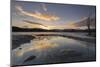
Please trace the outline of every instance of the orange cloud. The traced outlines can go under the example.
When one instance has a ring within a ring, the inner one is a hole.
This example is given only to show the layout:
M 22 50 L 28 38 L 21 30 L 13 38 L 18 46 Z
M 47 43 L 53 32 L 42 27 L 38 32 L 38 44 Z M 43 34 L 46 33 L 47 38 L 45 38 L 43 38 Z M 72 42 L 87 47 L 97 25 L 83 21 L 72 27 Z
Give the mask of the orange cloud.
M 23 14 L 34 18 L 46 21 L 55 21 L 61 19 L 59 17 L 52 15 L 47 14 L 43 14 L 39 12 L 30 13 L 30 12 L 25 11 L 20 7 L 22 6 L 16 6 L 17 11 L 18 10 Z

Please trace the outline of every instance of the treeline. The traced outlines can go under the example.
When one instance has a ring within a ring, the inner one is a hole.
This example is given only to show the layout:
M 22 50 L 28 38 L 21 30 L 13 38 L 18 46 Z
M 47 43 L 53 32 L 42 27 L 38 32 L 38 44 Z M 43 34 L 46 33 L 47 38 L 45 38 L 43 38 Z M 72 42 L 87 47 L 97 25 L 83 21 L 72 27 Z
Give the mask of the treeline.
M 37 28 L 24 28 L 14 27 L 13 25 L 12 30 L 12 32 L 88 32 L 88 29 L 83 30 L 79 29 L 65 29 L 61 30 L 57 29 L 49 30 Z M 93 32 L 97 31 L 94 29 L 89 30 L 92 32 Z

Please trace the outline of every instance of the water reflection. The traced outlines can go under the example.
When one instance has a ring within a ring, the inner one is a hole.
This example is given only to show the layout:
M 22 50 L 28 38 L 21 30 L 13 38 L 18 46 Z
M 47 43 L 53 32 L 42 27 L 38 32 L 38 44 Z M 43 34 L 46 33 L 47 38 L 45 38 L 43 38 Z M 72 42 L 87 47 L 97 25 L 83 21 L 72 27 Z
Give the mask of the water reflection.
M 91 49 L 91 47 L 88 47 L 85 45 L 90 44 L 85 42 L 74 40 L 75 39 L 70 39 L 65 37 L 57 36 L 35 36 L 35 38 L 28 43 L 23 44 L 19 47 L 15 49 L 12 51 L 13 65 L 21 65 L 32 64 L 36 64 L 51 63 L 62 62 L 66 62 L 79 61 L 88 60 L 88 57 L 90 60 L 92 56 L 92 60 L 95 56 L 95 47 Z M 35 57 L 34 60 L 32 60 L 28 62 L 28 61 L 24 63 L 23 63 L 25 59 L 29 58 L 27 57 L 31 57 L 30 56 Z M 90 55 L 90 59 L 89 57 Z
M 16 51 L 16 56 L 21 56 L 25 53 L 33 50 L 40 51 L 45 50 L 50 48 L 54 48 L 58 46 L 58 44 L 50 42 L 49 40 L 51 39 L 48 37 L 44 38 L 46 37 L 40 37 L 42 36 L 38 37 L 34 40 L 30 40 L 32 41 L 28 44 L 30 45 L 24 44 L 20 47 L 17 49 L 20 49 Z M 54 37 L 53 39 L 55 39 Z

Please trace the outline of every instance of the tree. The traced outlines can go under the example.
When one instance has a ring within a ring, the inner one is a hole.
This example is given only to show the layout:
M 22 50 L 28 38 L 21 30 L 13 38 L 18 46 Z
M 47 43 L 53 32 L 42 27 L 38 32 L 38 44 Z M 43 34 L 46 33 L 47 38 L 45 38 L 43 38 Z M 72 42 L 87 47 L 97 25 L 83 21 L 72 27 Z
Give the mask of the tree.
M 90 23 L 90 17 L 88 17 L 87 20 L 87 25 L 88 31 L 88 35 L 91 35 Z

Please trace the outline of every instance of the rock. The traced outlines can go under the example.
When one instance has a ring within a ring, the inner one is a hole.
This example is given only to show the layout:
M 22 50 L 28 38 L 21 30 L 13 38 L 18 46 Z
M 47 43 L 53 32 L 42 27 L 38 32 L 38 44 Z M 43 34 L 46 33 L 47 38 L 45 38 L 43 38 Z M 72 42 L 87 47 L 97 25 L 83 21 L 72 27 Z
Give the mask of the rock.
M 33 55 L 33 56 L 28 57 L 25 61 L 24 59 L 24 63 L 28 61 L 29 61 L 33 60 L 37 57 Z

